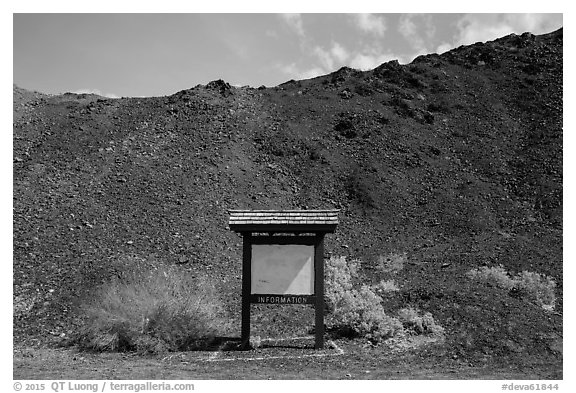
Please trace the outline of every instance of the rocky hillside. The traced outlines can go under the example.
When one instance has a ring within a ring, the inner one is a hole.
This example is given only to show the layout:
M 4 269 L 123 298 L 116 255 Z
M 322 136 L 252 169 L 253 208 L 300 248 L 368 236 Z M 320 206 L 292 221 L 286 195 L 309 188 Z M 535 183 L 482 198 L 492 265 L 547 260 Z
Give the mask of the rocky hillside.
M 240 310 L 241 238 L 227 229 L 227 209 L 294 209 L 341 208 L 338 232 L 327 238 L 326 254 L 362 258 L 362 272 L 368 281 L 379 280 L 378 264 L 390 254 L 406 254 L 407 262 L 395 278 L 401 286 L 395 303 L 412 304 L 431 313 L 448 331 L 448 346 L 455 356 L 513 353 L 560 354 L 562 330 L 562 193 L 563 31 L 542 35 L 510 35 L 494 41 L 460 47 L 441 55 L 420 56 L 407 66 L 392 61 L 366 72 L 346 68 L 313 79 L 287 82 L 273 88 L 235 88 L 220 79 L 164 97 L 111 99 L 85 94 L 43 95 L 14 87 L 13 167 L 14 327 L 15 341 L 38 340 L 45 344 L 73 330 L 74 305 L 94 287 L 116 275 L 128 264 L 151 262 L 177 265 L 190 274 L 207 271 L 224 290 L 224 296 L 234 316 Z M 552 314 L 497 288 L 471 283 L 464 274 L 472 268 L 502 264 L 512 274 L 527 270 L 552 276 L 557 284 L 557 306 Z

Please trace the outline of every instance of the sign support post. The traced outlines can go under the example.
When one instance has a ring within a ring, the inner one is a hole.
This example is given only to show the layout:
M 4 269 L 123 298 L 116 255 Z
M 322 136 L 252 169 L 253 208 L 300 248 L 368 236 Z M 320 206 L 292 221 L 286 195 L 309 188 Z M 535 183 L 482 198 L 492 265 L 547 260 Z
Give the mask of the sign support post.
M 242 311 L 241 334 L 241 347 L 245 349 L 249 348 L 250 326 L 250 303 L 251 281 L 251 269 L 250 262 L 252 257 L 251 246 L 251 233 L 245 233 L 243 236 L 243 253 L 242 284 Z
M 324 234 L 317 234 L 317 243 L 315 249 L 314 261 L 315 269 L 315 280 L 314 284 L 316 297 L 315 306 L 315 349 L 322 349 L 324 345 L 324 263 L 323 259 L 324 255 Z

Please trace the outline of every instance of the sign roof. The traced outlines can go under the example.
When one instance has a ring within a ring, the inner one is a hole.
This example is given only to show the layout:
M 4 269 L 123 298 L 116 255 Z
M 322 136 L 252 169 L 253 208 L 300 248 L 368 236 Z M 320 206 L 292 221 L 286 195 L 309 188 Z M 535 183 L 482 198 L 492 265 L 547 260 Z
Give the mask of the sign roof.
M 299 231 L 322 232 L 333 232 L 338 224 L 338 216 L 339 210 L 229 210 L 230 215 L 229 222 L 230 229 L 240 232 L 245 231 Z

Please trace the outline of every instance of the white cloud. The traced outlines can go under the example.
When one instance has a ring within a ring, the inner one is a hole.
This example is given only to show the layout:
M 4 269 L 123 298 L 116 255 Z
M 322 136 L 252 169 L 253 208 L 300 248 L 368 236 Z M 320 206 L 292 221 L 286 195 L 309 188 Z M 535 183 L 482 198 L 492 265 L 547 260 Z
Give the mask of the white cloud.
M 355 25 L 360 29 L 365 32 L 373 34 L 380 37 L 384 36 L 384 34 L 387 28 L 384 18 L 371 14 L 361 13 L 363 14 L 352 14 Z
M 312 52 L 319 60 L 323 68 L 329 70 L 333 69 L 334 63 L 334 61 L 330 52 L 325 50 L 321 47 L 317 46 L 318 47 L 314 47 Z
M 327 74 L 326 73 L 326 72 L 320 68 L 316 67 L 312 67 L 314 68 L 309 69 L 299 72 L 299 75 L 297 79 L 308 79 Z
M 102 93 L 100 90 L 96 89 L 77 89 L 79 90 L 72 91 L 72 93 L 77 94 L 93 94 L 109 98 L 121 98 L 117 95 L 112 93 Z
M 429 41 L 435 34 L 436 29 L 434 25 L 430 14 L 402 14 L 399 20 L 398 30 L 411 46 L 418 54 L 424 54 L 429 52 L 423 36 L 425 36 Z
M 505 17 L 509 24 L 514 28 L 517 33 L 530 32 L 534 34 L 541 34 L 550 32 L 558 28 L 558 21 L 562 20 L 560 15 L 546 14 L 528 14 L 507 14 Z
M 404 14 L 400 17 L 398 30 L 402 35 L 411 45 L 415 49 L 420 49 L 424 47 L 424 43 L 423 39 L 419 35 L 416 23 L 414 21 L 414 14 Z
M 284 13 L 286 14 L 281 14 L 280 16 L 285 22 L 294 32 L 300 36 L 304 37 L 304 31 L 302 18 L 301 14 L 297 13 Z
M 436 28 L 431 14 L 404 14 L 400 16 L 398 24 L 398 31 L 409 44 L 412 50 L 410 55 L 405 57 L 406 63 L 410 62 L 419 55 L 425 55 L 431 53 L 431 43 L 436 33 Z
M 345 65 L 364 71 L 372 69 L 388 61 L 397 59 L 404 64 L 406 59 L 391 53 L 382 53 L 378 47 L 365 47 L 362 49 L 350 51 L 337 42 L 333 42 L 328 50 L 318 46 L 311 49 L 310 53 L 317 58 L 318 63 L 307 67 L 301 67 L 294 63 L 275 66 L 278 69 L 292 79 L 307 79 L 322 75 L 328 74 Z
M 440 54 L 461 45 L 469 45 L 478 42 L 484 42 L 493 40 L 513 33 L 520 34 L 527 32 L 535 34 L 542 34 L 550 32 L 559 28 L 562 26 L 562 14 L 467 14 L 458 20 L 456 24 L 458 31 L 454 36 L 452 43 L 444 42 L 437 46 L 436 53 Z
M 313 46 L 305 38 L 301 43 L 301 48 L 305 55 L 302 60 L 297 63 L 293 62 L 289 64 L 277 65 L 275 67 L 290 78 L 295 79 L 307 79 L 328 74 L 343 66 L 350 55 L 347 49 L 339 43 L 333 41 L 328 48 L 317 45 Z
M 459 31 L 456 37 L 456 46 L 461 45 L 468 45 L 477 42 L 483 42 L 492 40 L 512 33 L 521 34 L 525 32 L 530 32 L 534 34 L 541 34 L 549 32 L 560 27 L 562 23 L 562 16 L 559 14 L 467 14 L 458 21 L 457 26 Z
M 414 14 L 402 14 L 400 17 L 399 21 L 399 25 L 398 29 L 401 34 L 405 37 L 409 37 L 413 36 L 417 34 L 417 30 L 416 25 L 413 20 L 414 18 Z
M 483 21 L 472 18 L 465 17 L 458 22 L 459 35 L 457 45 L 467 45 L 482 41 L 482 42 L 491 40 L 512 33 L 512 28 L 510 25 L 501 22 L 497 23 L 484 23 Z
M 334 42 L 330 51 L 331 55 L 340 63 L 342 63 L 346 61 L 346 60 L 349 56 L 349 54 L 343 46 L 336 42 Z
M 292 76 L 298 73 L 298 71 L 295 63 L 289 63 L 291 64 L 278 65 L 277 68 L 285 74 L 289 76 Z
M 373 69 L 382 64 L 391 60 L 399 59 L 399 56 L 389 53 L 382 54 L 370 53 L 358 53 L 351 59 L 350 63 L 350 67 L 364 71 Z
M 340 67 L 343 66 L 350 55 L 348 51 L 340 44 L 337 42 L 332 42 L 330 49 L 325 49 L 319 46 L 312 48 L 311 53 L 316 56 L 320 63 L 319 68 L 323 69 L 327 73 L 331 72 Z
M 289 63 L 291 64 L 281 65 L 277 66 L 278 69 L 285 74 L 288 78 L 298 80 L 304 79 L 308 79 L 322 75 L 328 73 L 323 69 L 319 67 L 313 67 L 305 69 L 301 69 L 294 63 Z
M 438 46 L 436 50 L 437 55 L 438 54 L 441 54 L 450 50 L 454 48 L 454 45 L 444 42 Z

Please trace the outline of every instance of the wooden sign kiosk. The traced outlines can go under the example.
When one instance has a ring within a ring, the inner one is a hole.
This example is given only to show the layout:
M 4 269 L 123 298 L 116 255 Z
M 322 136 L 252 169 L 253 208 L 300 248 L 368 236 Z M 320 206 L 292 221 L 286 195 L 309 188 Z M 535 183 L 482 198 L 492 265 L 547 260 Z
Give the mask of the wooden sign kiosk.
M 250 326 L 250 303 L 279 304 L 310 304 L 315 306 L 315 349 L 324 348 L 324 237 L 326 233 L 333 233 L 338 223 L 338 210 L 230 210 L 229 228 L 243 235 L 242 305 L 242 315 L 241 338 L 243 348 L 249 348 Z

